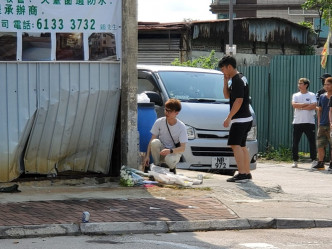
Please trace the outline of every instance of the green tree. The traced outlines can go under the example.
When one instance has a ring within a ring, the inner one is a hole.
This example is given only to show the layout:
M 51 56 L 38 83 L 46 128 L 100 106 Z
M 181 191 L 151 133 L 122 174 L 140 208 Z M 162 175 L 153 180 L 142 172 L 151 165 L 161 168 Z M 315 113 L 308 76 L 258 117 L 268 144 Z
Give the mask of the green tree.
M 314 46 L 306 44 L 304 45 L 303 46 L 303 54 L 308 55 L 313 55 L 315 54 L 315 50 Z M 314 35 L 315 33 L 314 28 L 312 23 L 310 22 L 300 22 L 299 24 L 305 27 L 310 29 L 310 33 L 311 31 Z
M 215 57 L 215 50 L 212 50 L 209 55 L 210 56 L 200 56 L 200 57 L 193 60 L 189 60 L 182 63 L 180 61 L 177 57 L 171 64 L 175 66 L 179 66 L 196 67 L 208 69 L 214 69 L 217 67 L 219 59 Z
M 316 9 L 319 15 L 320 19 L 318 34 L 318 36 L 319 36 L 321 25 L 321 24 L 322 19 L 325 20 L 326 25 L 332 26 L 332 0 L 306 0 L 302 6 L 302 8 L 307 10 L 310 9 Z

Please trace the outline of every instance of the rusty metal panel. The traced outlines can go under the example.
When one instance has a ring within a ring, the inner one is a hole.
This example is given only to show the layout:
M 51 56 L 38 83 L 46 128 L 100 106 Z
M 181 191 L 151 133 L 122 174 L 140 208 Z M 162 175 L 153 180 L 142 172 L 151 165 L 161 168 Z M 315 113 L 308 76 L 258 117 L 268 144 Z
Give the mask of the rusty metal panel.
M 109 171 L 110 161 L 120 95 L 120 65 L 117 61 L 113 63 L 91 62 L 29 62 L 25 63 L 0 63 L 0 84 L 2 90 L 0 100 L 1 127 L 0 132 L 0 181 L 10 181 L 18 177 L 21 172 L 45 174 L 68 170 L 79 171 L 89 171 L 105 173 Z

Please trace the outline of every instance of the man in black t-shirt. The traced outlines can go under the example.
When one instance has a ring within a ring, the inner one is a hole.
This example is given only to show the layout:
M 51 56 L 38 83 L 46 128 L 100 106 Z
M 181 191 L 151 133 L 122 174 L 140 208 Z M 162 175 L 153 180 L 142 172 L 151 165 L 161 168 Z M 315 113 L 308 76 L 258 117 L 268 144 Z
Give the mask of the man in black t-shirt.
M 223 126 L 227 127 L 231 126 L 230 129 L 228 141 L 228 145 L 232 148 L 238 169 L 238 174 L 226 180 L 229 182 L 246 182 L 252 179 L 250 168 L 249 153 L 246 144 L 247 135 L 251 128 L 253 119 L 249 107 L 249 88 L 247 80 L 244 76 L 237 71 L 236 66 L 236 60 L 231 56 L 226 55 L 219 61 L 218 66 L 224 74 L 224 83 L 223 92 L 226 99 L 230 98 L 230 112 L 224 121 Z M 229 80 L 232 83 L 229 85 Z
M 326 90 L 324 88 L 324 83 L 326 78 L 331 77 L 331 74 L 327 73 L 323 74 L 319 79 L 321 79 L 322 87 L 319 91 L 318 90 L 316 94 L 317 104 L 319 101 L 320 95 L 326 92 Z

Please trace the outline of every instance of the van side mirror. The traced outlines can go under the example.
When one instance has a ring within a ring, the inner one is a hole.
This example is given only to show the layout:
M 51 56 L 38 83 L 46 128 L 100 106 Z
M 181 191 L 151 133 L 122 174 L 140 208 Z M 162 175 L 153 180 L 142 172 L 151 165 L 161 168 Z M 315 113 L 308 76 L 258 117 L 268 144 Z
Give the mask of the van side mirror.
M 150 102 L 154 102 L 156 104 L 154 105 L 163 106 L 163 101 L 161 97 L 158 93 L 151 91 L 144 91 L 145 94 L 149 97 L 150 101 Z

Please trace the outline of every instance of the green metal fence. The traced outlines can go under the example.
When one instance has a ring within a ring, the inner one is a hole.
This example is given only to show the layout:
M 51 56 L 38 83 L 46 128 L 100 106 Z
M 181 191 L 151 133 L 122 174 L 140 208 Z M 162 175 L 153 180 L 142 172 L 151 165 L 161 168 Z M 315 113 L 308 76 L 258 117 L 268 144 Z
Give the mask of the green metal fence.
M 292 142 L 292 129 L 293 109 L 291 105 L 291 100 L 292 94 L 298 91 L 297 86 L 298 79 L 302 77 L 308 78 L 311 83 L 308 91 L 316 93 L 322 86 L 319 77 L 324 73 L 332 73 L 332 56 L 328 56 L 328 61 L 325 70 L 321 68 L 320 62 L 321 56 L 275 56 L 267 66 L 242 66 L 238 68 L 248 79 L 250 86 L 250 94 L 252 98 L 252 105 L 255 111 L 257 118 L 259 147 L 259 151 L 265 151 L 267 144 L 276 148 L 282 146 L 291 148 Z M 309 152 L 308 140 L 303 136 L 300 143 L 300 151 Z

